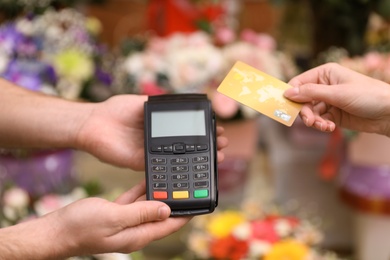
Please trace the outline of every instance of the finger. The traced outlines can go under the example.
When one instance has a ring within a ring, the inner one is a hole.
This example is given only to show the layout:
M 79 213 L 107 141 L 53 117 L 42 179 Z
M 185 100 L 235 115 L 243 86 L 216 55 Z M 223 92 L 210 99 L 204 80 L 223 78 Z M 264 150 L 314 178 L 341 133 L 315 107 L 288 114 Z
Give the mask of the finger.
M 343 74 L 346 69 L 340 65 L 336 63 L 327 63 L 306 71 L 302 73 L 291 79 L 288 83 L 294 87 L 298 87 L 309 83 L 330 85 L 335 84 L 333 79 L 339 77 L 333 77 L 331 76 Z
M 315 115 L 313 111 L 313 107 L 310 103 L 306 103 L 302 108 L 300 112 L 300 116 L 302 119 L 302 120 L 306 126 L 310 127 L 314 124 L 315 120 Z
M 123 205 L 131 203 L 135 201 L 140 197 L 146 193 L 146 184 L 144 179 L 143 181 L 138 184 L 126 192 L 120 195 L 115 201 L 117 203 Z
M 123 222 L 124 227 L 132 227 L 137 226 L 141 224 L 150 222 L 159 221 L 166 219 L 170 216 L 171 211 L 168 205 L 162 202 L 158 201 L 138 201 L 128 205 L 124 205 L 122 208 Z
M 321 117 L 318 117 L 313 125 L 314 128 L 321 131 L 326 132 L 331 132 L 335 130 L 335 123 L 331 121 L 325 119 Z
M 186 224 L 193 218 L 189 216 L 190 217 L 172 217 L 159 222 L 149 223 L 140 226 L 140 227 L 143 231 L 141 232 L 145 233 L 150 234 L 153 236 L 148 239 L 151 241 L 160 239 L 165 237 L 175 232 L 181 228 Z
M 313 106 L 313 113 L 316 115 L 320 115 L 320 117 L 323 113 L 324 114 L 328 111 L 328 107 L 326 103 L 322 102 L 319 102 L 314 105 Z
M 305 103 L 315 101 L 320 101 L 325 102 L 332 105 L 335 105 L 335 102 L 339 102 L 340 98 L 342 98 L 339 91 L 340 87 L 339 85 L 332 85 L 310 84 L 306 84 L 298 87 L 290 88 L 285 91 L 284 94 L 285 97 L 293 101 L 301 103 Z
M 219 163 L 223 162 L 224 158 L 225 160 L 225 155 L 222 151 L 218 151 L 217 154 L 217 162 Z
M 220 150 L 227 147 L 229 142 L 227 141 L 229 140 L 225 137 L 221 137 L 223 136 L 217 138 L 217 146 L 218 150 Z
M 130 229 L 124 230 L 121 237 L 121 242 L 127 239 L 122 239 L 128 237 L 136 237 L 137 239 L 131 243 L 126 243 L 126 247 L 120 251 L 127 252 L 131 252 L 136 251 L 141 249 L 153 241 L 161 239 L 168 236 L 177 231 L 190 221 L 193 217 L 177 217 L 173 218 L 169 218 L 162 221 L 145 223 L 138 226 Z
M 217 126 L 216 131 L 217 129 L 217 136 L 219 136 L 223 134 L 225 130 L 222 126 Z
M 146 198 L 146 194 L 144 194 L 140 196 L 134 201 L 146 201 L 147 199 Z
M 302 108 L 300 114 L 300 116 L 305 125 L 309 127 L 312 127 L 318 130 L 323 131 L 329 132 L 334 131 L 335 127 L 335 123 L 332 121 L 333 117 L 330 113 L 319 113 L 320 110 L 322 112 L 322 108 L 317 108 L 317 112 L 312 111 L 315 110 L 311 104 L 305 104 Z M 317 106 L 320 104 L 318 102 Z

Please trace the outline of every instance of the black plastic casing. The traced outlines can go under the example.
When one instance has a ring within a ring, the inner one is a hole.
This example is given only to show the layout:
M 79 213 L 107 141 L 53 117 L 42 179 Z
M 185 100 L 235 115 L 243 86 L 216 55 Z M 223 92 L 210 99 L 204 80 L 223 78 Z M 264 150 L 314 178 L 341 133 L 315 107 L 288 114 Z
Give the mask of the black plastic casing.
M 208 214 L 214 211 L 218 204 L 218 187 L 217 183 L 218 177 L 217 165 L 216 124 L 215 115 L 212 109 L 210 102 L 205 94 L 169 94 L 165 95 L 150 96 L 148 100 L 144 105 L 145 157 L 145 167 L 147 199 L 162 201 L 169 205 L 171 209 L 171 216 L 178 216 Z M 151 113 L 157 111 L 185 111 L 187 110 L 203 110 L 205 113 L 206 136 L 189 136 L 161 137 L 151 138 Z M 208 182 L 209 197 L 203 198 L 194 198 L 195 182 L 194 176 L 196 173 L 194 169 L 197 164 L 193 163 L 193 158 L 206 155 L 208 159 L 208 176 L 207 180 L 202 180 Z M 165 159 L 166 163 L 166 180 L 161 182 L 167 182 L 165 191 L 168 195 L 167 199 L 153 199 L 153 193 L 156 189 L 152 186 L 157 182 L 152 177 L 155 173 L 153 170 L 152 158 L 155 160 Z M 173 186 L 174 181 L 172 177 L 175 173 L 170 170 L 174 166 L 169 162 L 179 158 L 187 158 L 188 162 L 188 180 L 184 181 L 189 184 L 187 188 L 181 189 Z M 185 151 L 185 153 L 166 152 L 162 151 L 160 152 L 152 151 L 152 147 L 170 145 L 172 144 L 207 144 L 207 150 L 197 151 Z M 173 199 L 172 195 L 174 191 L 179 191 L 182 190 L 189 190 L 189 199 Z

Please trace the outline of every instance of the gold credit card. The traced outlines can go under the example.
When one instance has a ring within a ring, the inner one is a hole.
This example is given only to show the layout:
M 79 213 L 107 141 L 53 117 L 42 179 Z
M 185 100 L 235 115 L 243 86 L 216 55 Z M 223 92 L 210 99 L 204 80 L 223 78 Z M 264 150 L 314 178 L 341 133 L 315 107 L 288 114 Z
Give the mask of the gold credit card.
M 285 98 L 283 94 L 285 90 L 292 87 L 286 83 L 248 65 L 238 60 L 218 87 L 217 91 L 253 109 L 287 126 L 291 126 L 292 125 L 301 109 L 302 105 L 291 101 Z

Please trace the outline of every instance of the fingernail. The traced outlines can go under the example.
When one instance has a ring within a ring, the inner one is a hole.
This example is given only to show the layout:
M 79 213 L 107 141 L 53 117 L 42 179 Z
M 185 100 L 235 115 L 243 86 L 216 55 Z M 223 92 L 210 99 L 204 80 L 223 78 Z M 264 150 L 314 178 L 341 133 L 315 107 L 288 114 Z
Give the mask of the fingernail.
M 308 126 L 308 118 L 304 116 L 303 118 L 302 116 L 302 119 L 305 125 Z
M 158 211 L 158 218 L 161 219 L 167 219 L 165 218 L 169 217 L 170 213 L 170 208 L 167 206 L 161 206 Z
M 334 126 L 333 124 L 329 126 L 330 133 L 331 131 L 332 133 L 335 129 L 335 124 Z
M 315 122 L 315 124 L 314 124 L 316 128 L 322 131 L 322 123 L 320 122 Z

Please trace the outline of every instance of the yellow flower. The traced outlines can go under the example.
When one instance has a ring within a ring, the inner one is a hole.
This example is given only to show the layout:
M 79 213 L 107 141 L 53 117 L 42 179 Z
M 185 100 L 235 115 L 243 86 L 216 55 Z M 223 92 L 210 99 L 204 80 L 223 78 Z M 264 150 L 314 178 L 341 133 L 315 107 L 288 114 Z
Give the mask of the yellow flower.
M 285 241 L 281 241 L 273 245 L 271 249 L 265 256 L 264 260 L 304 260 L 308 258 L 309 254 L 309 248 L 305 245 L 297 241 L 291 240 L 287 240 Z
M 54 58 L 54 65 L 58 74 L 61 76 L 71 79 L 77 82 L 81 82 L 86 80 L 90 78 L 93 74 L 95 68 L 93 62 L 89 56 L 77 50 L 70 49 L 60 53 Z
M 211 217 L 209 222 L 206 227 L 207 231 L 213 236 L 217 238 L 220 238 L 225 237 L 231 233 L 234 228 L 245 220 L 243 214 L 235 211 L 230 211 L 228 210 L 221 213 L 216 214 Z
M 86 21 L 86 27 L 88 31 L 92 34 L 96 36 L 100 34 L 102 30 L 102 24 L 99 19 L 98 19 L 94 17 L 88 17 L 88 19 Z

